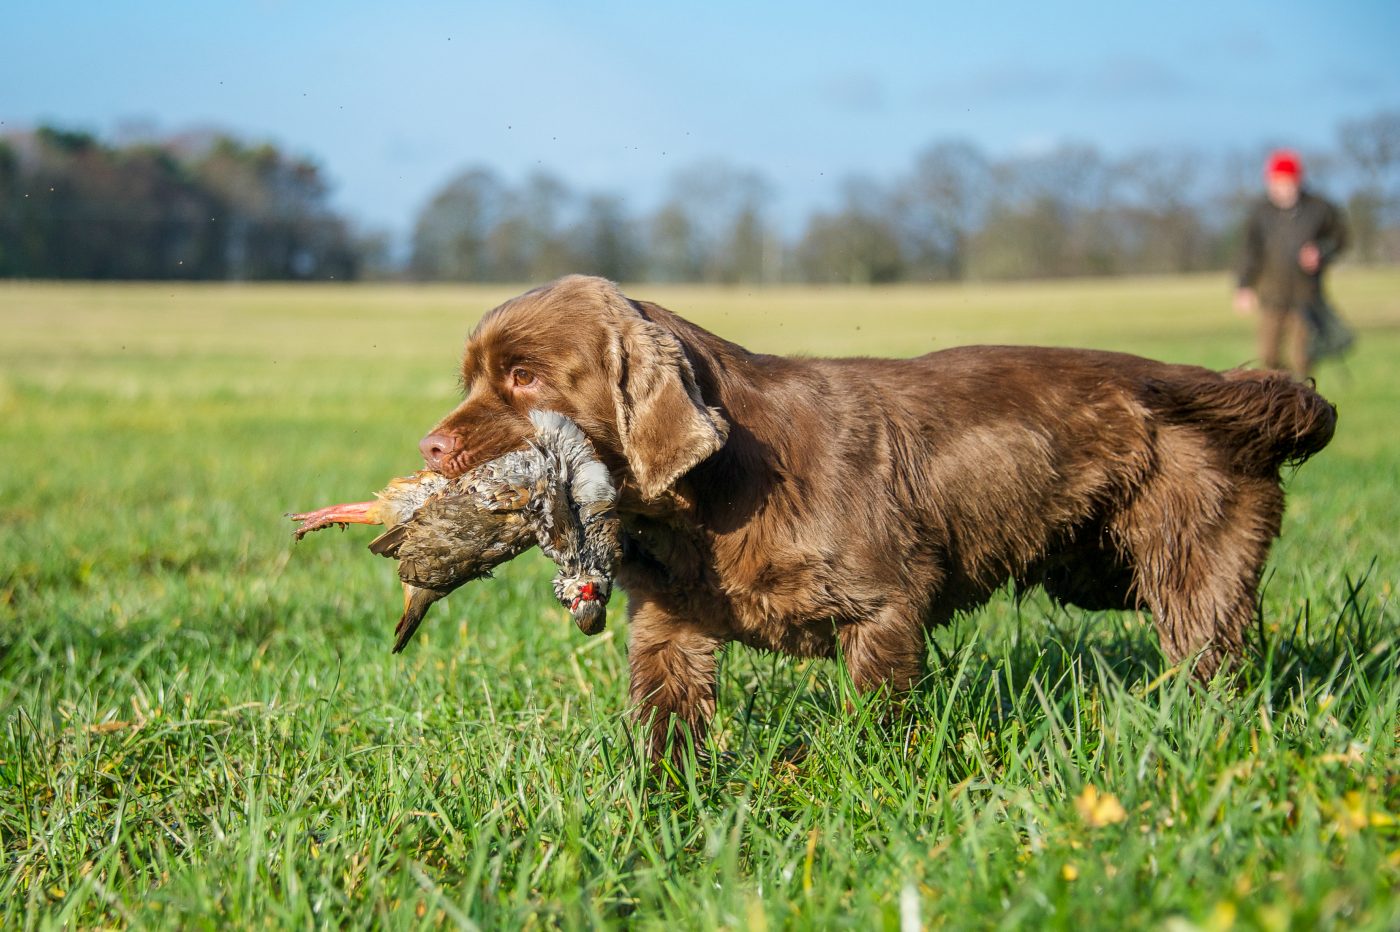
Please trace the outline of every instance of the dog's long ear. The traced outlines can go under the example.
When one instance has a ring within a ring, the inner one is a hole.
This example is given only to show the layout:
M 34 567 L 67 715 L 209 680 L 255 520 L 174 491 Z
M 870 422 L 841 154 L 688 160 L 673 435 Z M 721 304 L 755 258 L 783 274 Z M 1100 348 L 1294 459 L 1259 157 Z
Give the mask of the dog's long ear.
M 717 410 L 707 407 L 697 386 L 693 370 L 677 338 L 657 324 L 638 315 L 621 319 L 611 353 L 617 424 L 622 451 L 644 499 L 654 499 L 666 491 L 680 476 L 721 448 L 728 435 L 728 423 Z

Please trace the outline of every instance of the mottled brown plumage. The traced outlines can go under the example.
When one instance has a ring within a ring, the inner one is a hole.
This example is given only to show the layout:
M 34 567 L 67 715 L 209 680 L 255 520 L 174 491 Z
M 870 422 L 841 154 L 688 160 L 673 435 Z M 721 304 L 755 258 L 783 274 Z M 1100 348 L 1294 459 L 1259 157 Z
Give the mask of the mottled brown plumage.
M 615 487 L 581 431 L 567 417 L 547 412 L 530 413 L 536 432 L 523 449 L 512 451 L 451 480 L 429 470 L 393 480 L 373 501 L 333 506 L 291 516 L 304 522 L 295 532 L 297 539 L 323 527 L 352 523 L 383 524 L 387 529 L 368 546 L 372 552 L 398 560 L 406 604 L 396 629 L 395 653 L 400 652 L 415 633 L 431 605 L 466 583 L 490 574 L 491 570 L 537 544 L 560 568 L 553 583 L 556 595 L 586 635 L 601 632 L 620 550 Z

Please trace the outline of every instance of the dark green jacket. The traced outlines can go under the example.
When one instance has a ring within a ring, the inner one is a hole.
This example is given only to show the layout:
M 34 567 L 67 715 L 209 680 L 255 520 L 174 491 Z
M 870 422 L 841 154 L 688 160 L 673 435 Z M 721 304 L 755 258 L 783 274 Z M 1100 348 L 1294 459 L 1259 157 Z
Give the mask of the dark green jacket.
M 1327 201 L 1303 190 L 1296 205 L 1286 210 L 1278 208 L 1266 198 L 1262 198 L 1251 209 L 1246 223 L 1243 252 L 1239 266 L 1239 286 L 1256 289 L 1261 305 L 1265 307 L 1300 311 L 1321 296 L 1321 275 L 1329 263 L 1345 248 L 1347 237 L 1345 223 L 1340 211 Z M 1298 265 L 1298 252 L 1308 242 L 1317 244 L 1321 257 L 1317 273 L 1307 274 Z

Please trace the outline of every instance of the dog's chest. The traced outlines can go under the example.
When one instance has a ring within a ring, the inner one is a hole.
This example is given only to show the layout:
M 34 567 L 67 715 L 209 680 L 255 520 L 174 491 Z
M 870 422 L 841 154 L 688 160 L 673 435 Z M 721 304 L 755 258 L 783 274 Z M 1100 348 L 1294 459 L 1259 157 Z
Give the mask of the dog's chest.
M 754 539 L 753 535 L 723 534 L 661 519 L 632 517 L 625 521 L 627 548 L 621 582 L 626 588 L 644 587 L 651 593 L 664 594 L 666 601 L 712 623 L 727 636 L 748 645 L 801 656 L 829 656 L 834 648 L 836 626 L 868 616 L 879 595 L 840 562 L 789 544 L 777 545 Z

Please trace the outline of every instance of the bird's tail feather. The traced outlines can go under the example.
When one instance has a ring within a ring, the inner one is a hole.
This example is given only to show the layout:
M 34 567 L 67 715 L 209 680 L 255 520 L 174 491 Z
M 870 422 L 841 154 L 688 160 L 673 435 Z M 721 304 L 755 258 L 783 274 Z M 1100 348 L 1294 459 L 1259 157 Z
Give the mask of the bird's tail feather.
M 419 588 L 404 583 L 405 607 L 395 630 L 396 639 L 391 652 L 395 654 L 402 652 L 414 635 L 424 619 L 428 610 L 433 603 L 442 597 L 442 594 L 430 589 Z

